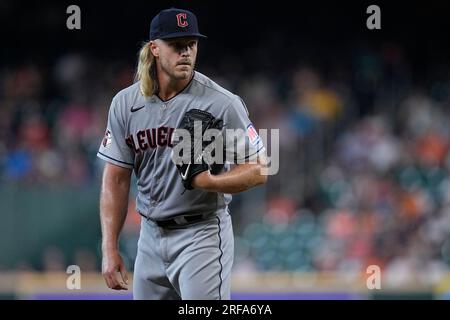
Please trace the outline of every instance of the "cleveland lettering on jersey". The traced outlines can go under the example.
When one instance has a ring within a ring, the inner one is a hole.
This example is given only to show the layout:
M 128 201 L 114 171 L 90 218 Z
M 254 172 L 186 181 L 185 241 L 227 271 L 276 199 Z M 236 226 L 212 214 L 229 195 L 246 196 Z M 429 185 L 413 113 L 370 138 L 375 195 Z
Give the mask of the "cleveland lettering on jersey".
M 165 147 L 167 146 L 171 148 L 173 147 L 172 140 L 172 136 L 175 128 L 173 128 L 162 126 L 163 127 L 154 128 L 139 130 L 136 134 L 132 134 L 128 136 L 125 140 L 127 146 L 131 148 L 135 153 L 143 152 L 149 149 L 154 149 L 157 147 Z

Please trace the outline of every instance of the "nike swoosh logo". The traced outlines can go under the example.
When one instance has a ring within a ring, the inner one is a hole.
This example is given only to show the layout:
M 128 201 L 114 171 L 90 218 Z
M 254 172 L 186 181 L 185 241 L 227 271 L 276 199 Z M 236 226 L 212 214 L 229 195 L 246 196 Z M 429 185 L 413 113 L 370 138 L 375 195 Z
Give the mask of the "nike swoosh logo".
M 186 179 L 188 175 L 189 170 L 191 165 L 191 163 L 189 163 L 184 174 L 181 173 L 180 175 L 181 175 L 182 180 L 186 180 Z
M 135 112 L 145 107 L 145 105 L 142 106 L 138 108 L 135 108 L 133 105 L 131 108 L 131 112 Z

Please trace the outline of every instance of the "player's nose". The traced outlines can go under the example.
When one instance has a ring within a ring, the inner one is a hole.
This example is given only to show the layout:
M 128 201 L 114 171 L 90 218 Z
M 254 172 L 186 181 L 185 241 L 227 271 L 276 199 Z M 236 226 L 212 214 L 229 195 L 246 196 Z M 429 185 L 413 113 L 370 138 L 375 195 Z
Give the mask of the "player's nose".
M 187 53 L 191 52 L 191 47 L 190 49 L 189 45 L 185 45 L 185 46 L 180 47 L 180 52 L 183 53 Z
M 181 48 L 180 52 L 183 57 L 189 57 L 190 55 L 190 50 L 189 46 L 188 46 Z

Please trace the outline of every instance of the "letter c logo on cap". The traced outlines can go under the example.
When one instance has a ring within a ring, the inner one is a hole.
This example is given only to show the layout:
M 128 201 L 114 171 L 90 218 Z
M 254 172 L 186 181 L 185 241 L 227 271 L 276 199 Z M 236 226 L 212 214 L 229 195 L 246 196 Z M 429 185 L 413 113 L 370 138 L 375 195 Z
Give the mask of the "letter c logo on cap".
M 186 13 L 180 13 L 176 15 L 177 19 L 177 23 L 179 27 L 184 27 L 188 26 L 187 16 Z

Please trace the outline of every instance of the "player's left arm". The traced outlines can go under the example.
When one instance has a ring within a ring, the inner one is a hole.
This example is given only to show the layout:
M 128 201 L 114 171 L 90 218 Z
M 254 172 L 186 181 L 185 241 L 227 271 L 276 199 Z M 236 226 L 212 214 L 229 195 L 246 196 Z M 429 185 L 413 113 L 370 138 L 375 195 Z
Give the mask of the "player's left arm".
M 211 174 L 209 171 L 203 172 L 194 177 L 192 184 L 194 188 L 200 188 L 212 192 L 228 193 L 231 194 L 242 192 L 256 186 L 265 184 L 267 180 L 267 159 L 265 155 L 265 150 L 262 141 L 253 125 L 250 121 L 248 111 L 243 100 L 236 96 L 224 114 L 224 121 L 227 129 L 235 129 L 236 136 L 230 135 L 229 137 L 230 132 L 225 133 L 225 153 L 227 159 L 235 159 L 231 161 L 234 165 L 231 170 L 217 175 Z
M 208 171 L 203 172 L 195 176 L 192 184 L 195 188 L 199 188 L 211 192 L 216 192 L 233 194 L 242 192 L 259 185 L 265 184 L 267 181 L 267 176 L 266 172 L 267 160 L 265 156 L 262 154 L 258 156 L 257 163 L 252 163 L 236 164 L 230 171 L 217 175 L 213 175 Z

